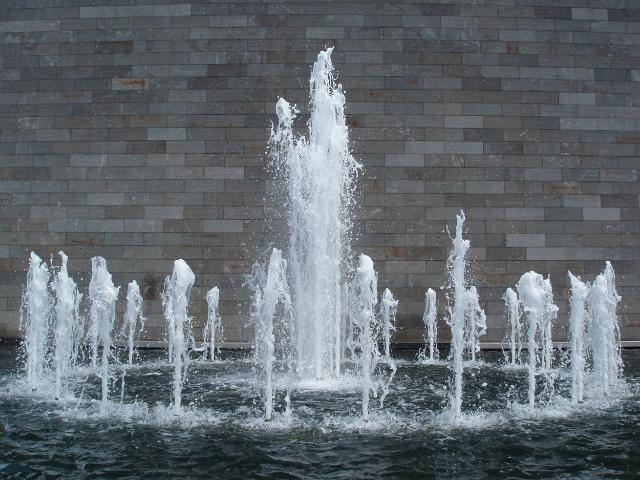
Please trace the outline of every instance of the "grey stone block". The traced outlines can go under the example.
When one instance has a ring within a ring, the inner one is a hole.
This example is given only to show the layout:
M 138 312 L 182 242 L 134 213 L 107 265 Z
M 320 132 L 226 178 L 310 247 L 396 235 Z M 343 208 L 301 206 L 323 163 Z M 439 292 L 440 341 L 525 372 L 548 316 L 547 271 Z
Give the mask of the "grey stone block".
M 86 271 L 91 254 L 106 254 L 117 279 L 155 277 L 161 282 L 177 256 L 187 257 L 200 279 L 223 286 L 223 308 L 235 339 L 249 338 L 245 324 L 247 292 L 236 287 L 271 230 L 286 231 L 286 225 L 265 201 L 263 195 L 282 188 L 265 168 L 268 133 L 278 95 L 297 105 L 301 112 L 295 126 L 303 129 L 308 118 L 307 94 L 310 65 L 324 46 L 335 46 L 333 59 L 338 81 L 344 86 L 352 153 L 364 166 L 360 182 L 362 207 L 356 210 L 357 249 L 374 256 L 381 282 L 400 297 L 402 338 L 419 339 L 424 287 L 442 284 L 449 239 L 444 230 L 464 207 L 478 286 L 488 306 L 490 333 L 500 331 L 502 292 L 530 268 L 564 279 L 565 272 L 597 273 L 607 257 L 619 262 L 622 299 L 633 298 L 638 267 L 640 125 L 638 103 L 640 15 L 621 0 L 506 5 L 496 0 L 476 4 L 399 2 L 391 4 L 341 3 L 245 3 L 105 2 L 66 0 L 52 9 L 32 0 L 12 4 L 0 28 L 4 43 L 0 61 L 0 254 L 9 261 L 0 270 L 0 336 L 15 328 L 20 289 L 11 265 L 40 243 L 64 247 Z M 161 320 L 159 301 L 149 302 L 151 323 Z M 202 301 L 193 308 L 197 328 L 202 324 Z M 635 304 L 623 300 L 625 313 L 636 314 Z M 558 289 L 558 302 L 566 304 L 566 291 Z M 151 325 L 150 336 L 162 334 L 157 324 Z

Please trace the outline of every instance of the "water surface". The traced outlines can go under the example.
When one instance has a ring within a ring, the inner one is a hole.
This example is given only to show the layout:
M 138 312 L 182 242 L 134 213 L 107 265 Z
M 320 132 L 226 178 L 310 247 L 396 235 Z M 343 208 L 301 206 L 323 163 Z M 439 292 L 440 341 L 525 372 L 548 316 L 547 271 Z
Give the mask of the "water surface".
M 481 357 L 486 364 L 465 369 L 464 418 L 459 424 L 451 424 L 443 413 L 447 406 L 449 373 L 445 365 L 423 365 L 408 358 L 401 361 L 384 409 L 373 409 L 371 422 L 361 422 L 357 381 L 331 385 L 299 385 L 293 392 L 293 416 L 285 419 L 280 413 L 270 424 L 261 420 L 262 406 L 251 365 L 237 353 L 218 363 L 193 363 L 183 395 L 185 413 L 176 417 L 169 407 L 171 370 L 157 351 L 143 354 L 144 365 L 126 370 L 123 396 L 119 373 L 111 386 L 111 402 L 105 409 L 95 399 L 99 397 L 100 379 L 87 371 L 74 380 L 75 400 L 55 402 L 35 397 L 21 387 L 16 370 L 16 348 L 0 347 L 0 478 L 222 478 L 226 479 L 349 478 L 421 479 L 436 478 L 632 478 L 640 472 L 640 350 L 624 351 L 625 385 L 615 399 L 572 407 L 567 400 L 567 382 L 559 370 L 553 400 L 531 412 L 526 406 L 526 370 L 499 368 L 499 355 L 485 352 Z M 282 412 L 283 398 L 279 392 L 275 408 Z

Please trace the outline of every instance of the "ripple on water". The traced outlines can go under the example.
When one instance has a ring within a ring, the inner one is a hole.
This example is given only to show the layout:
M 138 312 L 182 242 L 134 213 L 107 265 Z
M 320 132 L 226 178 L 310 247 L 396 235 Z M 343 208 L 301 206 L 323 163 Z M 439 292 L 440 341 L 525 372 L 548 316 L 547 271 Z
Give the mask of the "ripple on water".
M 640 351 L 625 351 L 625 384 L 606 400 L 589 400 L 577 407 L 566 399 L 565 377 L 558 375 L 555 399 L 532 410 L 526 404 L 526 370 L 497 366 L 497 355 L 484 357 L 482 363 L 468 367 L 465 377 L 464 415 L 452 422 L 447 413 L 449 372 L 444 364 L 428 365 L 409 360 L 401 362 L 384 410 L 374 410 L 366 423 L 360 417 L 360 387 L 357 377 L 337 382 L 308 382 L 294 385 L 291 414 L 285 414 L 281 379 L 277 379 L 276 414 L 271 422 L 262 421 L 262 406 L 251 365 L 241 360 L 192 364 L 184 391 L 185 406 L 177 416 L 170 404 L 171 367 L 159 359 L 126 369 L 124 394 L 121 400 L 119 379 L 112 384 L 111 401 L 105 405 L 97 401 L 100 379 L 87 370 L 73 379 L 73 395 L 57 403 L 32 393 L 17 376 L 0 363 L 0 477 L 135 478 L 178 478 L 186 474 L 201 478 L 405 478 L 608 477 L 640 471 L 640 460 L 635 450 L 640 442 Z

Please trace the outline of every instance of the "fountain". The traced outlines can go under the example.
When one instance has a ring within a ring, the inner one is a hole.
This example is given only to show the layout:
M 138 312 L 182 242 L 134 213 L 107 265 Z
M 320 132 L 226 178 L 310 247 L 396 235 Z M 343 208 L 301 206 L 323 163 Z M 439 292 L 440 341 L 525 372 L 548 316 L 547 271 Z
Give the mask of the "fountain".
M 486 333 L 486 315 L 479 303 L 479 296 L 475 286 L 471 286 L 466 293 L 466 304 L 465 321 L 466 325 L 465 334 L 466 338 L 465 345 L 472 363 L 476 363 L 476 353 L 480 351 L 480 337 Z
M 184 260 L 176 260 L 162 292 L 162 307 L 167 326 L 168 365 L 156 362 L 125 370 L 144 386 L 147 376 L 161 376 L 163 368 L 172 372 L 170 416 L 163 407 L 148 407 L 156 399 L 137 401 L 146 389 L 134 388 L 128 404 L 123 380 L 121 384 L 121 405 L 116 409 L 107 409 L 110 377 L 119 344 L 113 336 L 118 293 L 103 257 L 92 258 L 88 333 L 85 339 L 80 307 L 82 297 L 67 270 L 67 256 L 60 251 L 62 262 L 50 285 L 52 270 L 32 252 L 21 309 L 21 326 L 25 331 L 26 383 L 39 395 L 53 391 L 65 415 L 86 419 L 93 400 L 82 391 L 69 408 L 72 388 L 84 387 L 95 372 L 101 377 L 101 418 L 142 421 L 159 426 L 222 428 L 225 435 L 236 429 L 300 428 L 320 436 L 332 431 L 376 431 L 381 428 L 431 431 L 440 425 L 461 427 L 483 421 L 499 426 L 503 418 L 533 420 L 568 404 L 555 400 L 555 383 L 570 392 L 572 404 L 609 405 L 619 391 L 622 368 L 617 314 L 618 296 L 610 262 L 590 286 L 569 273 L 571 284 L 571 309 L 569 318 L 570 366 L 554 360 L 553 333 L 557 314 L 550 279 L 530 271 L 503 294 L 508 330 L 504 343 L 510 350 L 507 368 L 485 368 L 490 354 L 480 356 L 480 340 L 486 331 L 486 317 L 477 288 L 469 285 L 465 261 L 471 242 L 463 236 L 465 213 L 459 213 L 447 263 L 448 321 L 452 337 L 448 368 L 452 373 L 449 406 L 444 416 L 434 414 L 443 399 L 441 376 L 429 379 L 438 358 L 436 292 L 430 287 L 425 294 L 424 327 L 425 347 L 417 362 L 396 362 L 391 349 L 399 303 L 388 288 L 378 297 L 378 279 L 372 258 L 361 253 L 356 269 L 350 268 L 350 210 L 356 173 L 360 167 L 349 153 L 343 94 L 334 79 L 330 48 L 319 55 L 311 76 L 309 138 L 293 136 L 293 123 L 297 110 L 281 98 L 276 105 L 278 121 L 271 134 L 270 151 L 276 171 L 287 184 L 288 232 L 287 250 L 271 249 L 268 265 L 255 264 L 245 283 L 252 290 L 250 316 L 255 331 L 253 380 L 244 360 L 234 361 L 219 350 L 222 328 L 219 310 L 220 291 L 216 286 L 207 292 L 207 320 L 203 333 L 205 356 L 216 363 L 199 362 L 198 371 L 215 371 L 215 388 L 194 383 L 195 393 L 185 412 L 182 394 L 195 344 L 188 308 L 195 275 Z M 146 355 L 134 349 L 143 327 L 143 303 L 138 283 L 130 282 L 120 336 L 126 339 L 129 366 Z M 513 406 L 510 388 L 506 398 L 488 392 L 486 379 L 498 390 L 506 376 L 519 381 L 526 373 L 518 367 L 525 348 L 527 352 L 527 405 L 536 409 Z M 482 415 L 462 413 L 464 367 L 471 365 L 473 374 L 465 378 L 464 388 L 478 399 L 496 396 L 478 408 Z M 342 401 L 353 392 L 361 399 L 361 418 L 341 415 Z M 264 401 L 264 415 L 246 419 L 255 404 L 255 387 Z M 83 341 L 88 343 L 90 369 L 82 368 Z M 395 395 L 388 396 L 397 371 L 400 384 Z M 278 394 L 284 392 L 284 410 L 279 416 Z M 378 399 L 379 410 L 391 410 L 374 414 L 372 399 Z M 541 392 L 536 392 L 538 376 L 546 380 Z
M 378 361 L 379 353 L 375 336 L 376 325 L 375 308 L 378 302 L 377 297 L 377 278 L 371 258 L 363 254 L 359 258 L 359 263 L 351 287 L 350 295 L 352 299 L 352 306 L 351 317 L 357 330 L 357 344 L 359 348 L 360 370 L 362 381 L 362 415 L 364 420 L 369 419 L 369 403 L 371 390 L 375 388 L 372 378 Z
M 112 346 L 111 335 L 115 320 L 115 308 L 120 287 L 114 287 L 111 275 L 107 269 L 106 260 L 102 257 L 98 256 L 91 259 L 92 273 L 89 288 L 90 310 L 90 323 L 92 366 L 96 369 L 100 366 L 99 374 L 102 386 L 102 403 L 104 407 L 108 401 L 109 375 L 109 365 L 112 354 L 111 350 Z M 98 362 L 98 354 L 100 346 L 102 349 L 100 362 Z
M 538 340 L 539 330 L 543 324 L 545 308 L 544 301 L 544 280 L 542 276 L 535 272 L 531 271 L 522 275 L 516 287 L 519 297 L 521 300 L 527 327 L 528 371 L 528 401 L 531 408 L 535 405 L 536 376 L 537 372 L 537 360 Z
M 83 320 L 79 312 L 80 303 L 82 298 L 74 281 L 69 275 L 67 269 L 68 257 L 62 250 L 59 254 L 61 258 L 61 265 L 52 283 L 52 289 L 55 295 L 54 344 L 55 395 L 58 400 L 67 394 L 65 379 L 70 375 L 78 360 L 79 354 L 84 333 Z
M 27 381 L 31 389 L 35 391 L 46 382 L 46 377 L 49 372 L 48 363 L 48 336 L 51 320 L 52 299 L 47 287 L 50 277 L 50 273 L 46 263 L 33 252 L 31 252 L 26 286 L 23 292 L 20 313 L 19 327 L 25 332 L 24 341 Z
M 396 330 L 395 325 L 395 318 L 397 314 L 398 300 L 394 299 L 393 295 L 387 287 L 383 293 L 381 300 L 382 333 L 383 344 L 384 348 L 384 356 L 389 359 L 391 359 L 391 333 Z
M 205 347 L 205 358 L 208 350 L 211 361 L 215 360 L 218 347 L 216 341 L 222 338 L 223 333 L 222 320 L 219 313 L 219 291 L 218 287 L 214 287 L 206 293 L 206 299 L 208 307 L 207 313 L 207 322 L 203 334 L 203 340 Z
M 437 315 L 436 294 L 434 290 L 429 288 L 425 295 L 425 309 L 423 315 L 425 350 L 419 351 L 419 358 L 423 360 L 427 359 L 432 362 L 437 361 L 439 353 L 437 343 Z M 428 358 L 426 355 L 426 351 L 428 351 Z
M 544 307 L 543 322 L 541 326 L 542 340 L 541 338 L 542 348 L 542 368 L 546 371 L 553 369 L 553 347 L 552 332 L 553 324 L 557 317 L 558 308 L 553 302 L 553 297 L 552 286 L 549 278 L 547 277 L 543 282 L 543 297 Z
M 505 306 L 507 324 L 509 328 L 508 333 L 503 343 L 509 345 L 510 354 L 508 360 L 511 366 L 517 365 L 520 361 L 523 343 L 523 327 L 521 321 L 522 316 L 521 305 L 516 292 L 511 288 L 507 288 L 502 298 Z
M 195 275 L 191 269 L 184 260 L 180 259 L 174 262 L 172 274 L 166 277 L 162 297 L 164 315 L 167 321 L 167 327 L 169 343 L 168 348 L 170 352 L 169 357 L 173 365 L 173 401 L 174 411 L 177 415 L 182 410 L 182 390 L 189 364 L 188 342 L 193 343 L 193 338 L 191 322 L 191 318 L 188 314 L 188 307 L 191 289 L 195 282 Z
M 449 357 L 452 363 L 452 369 L 454 374 L 453 391 L 450 401 L 450 415 L 452 419 L 457 419 L 461 416 L 462 398 L 463 355 L 465 348 L 465 326 L 468 308 L 468 294 L 466 286 L 465 273 L 466 266 L 465 257 L 470 245 L 469 240 L 463 239 L 463 227 L 465 219 L 464 211 L 457 215 L 456 230 L 452 250 L 447 261 L 447 269 L 449 276 L 449 284 L 453 291 L 453 297 L 449 299 L 447 324 L 450 326 L 452 337 Z
M 606 262 L 605 270 L 596 277 L 589 291 L 587 299 L 591 318 L 591 352 L 593 368 L 592 379 L 593 394 L 603 396 L 609 394 L 612 387 L 616 386 L 622 367 L 622 363 L 619 342 L 619 329 L 617 317 L 617 306 L 621 299 L 617 292 L 615 284 L 615 275 L 610 262 Z
M 126 299 L 126 308 L 122 324 L 122 334 L 126 335 L 128 347 L 128 365 L 132 365 L 135 351 L 135 346 L 136 330 L 140 336 L 144 328 L 145 319 L 143 315 L 143 299 L 140 293 L 139 286 L 135 280 L 128 284 Z
M 585 337 L 589 312 L 587 310 L 587 298 L 590 287 L 570 272 L 568 274 L 571 286 L 569 325 L 569 330 L 571 377 L 571 399 L 573 403 L 582 403 L 584 395 L 584 376 L 586 364 L 585 359 Z
M 286 277 L 287 263 L 282 257 L 280 250 L 273 248 L 265 277 L 261 267 L 254 267 L 255 276 L 249 279 L 249 283 L 253 286 L 254 292 L 252 303 L 252 315 L 256 332 L 255 341 L 257 353 L 255 359 L 259 364 L 263 376 L 265 420 L 270 421 L 273 415 L 273 401 L 274 397 L 273 372 L 274 364 L 276 360 L 275 353 L 274 318 L 276 314 L 276 307 L 281 303 L 284 311 L 282 317 L 285 324 L 291 324 L 291 314 L 292 306 Z M 287 389 L 285 415 L 290 413 L 290 384 Z
M 339 376 L 343 354 L 343 334 L 342 291 L 346 281 L 343 276 L 344 262 L 350 255 L 349 243 L 351 224 L 349 213 L 353 200 L 355 177 L 360 166 L 349 153 L 348 132 L 344 111 L 345 98 L 340 84 L 336 83 L 331 60 L 332 47 L 319 54 L 312 71 L 310 82 L 310 119 L 308 125 L 308 138 L 295 136 L 292 129 L 297 110 L 283 99 L 279 99 L 276 106 L 278 125 L 271 131 L 270 151 L 276 170 L 287 183 L 287 218 L 289 234 L 287 256 L 296 334 L 296 372 L 302 379 L 325 379 Z

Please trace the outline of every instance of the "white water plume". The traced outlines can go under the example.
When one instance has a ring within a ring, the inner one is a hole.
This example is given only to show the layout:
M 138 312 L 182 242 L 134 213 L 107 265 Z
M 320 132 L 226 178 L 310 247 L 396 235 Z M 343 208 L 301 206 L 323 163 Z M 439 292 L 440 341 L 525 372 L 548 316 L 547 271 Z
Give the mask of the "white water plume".
M 219 311 L 219 291 L 218 287 L 213 287 L 206 293 L 207 309 L 207 322 L 204 329 L 203 336 L 203 341 L 205 345 L 205 357 L 207 351 L 211 361 L 215 360 L 216 355 L 219 351 L 219 346 L 217 342 L 221 341 L 223 333 L 222 319 L 221 319 Z
M 381 316 L 382 336 L 384 351 L 383 355 L 391 360 L 391 338 L 392 334 L 396 329 L 395 322 L 398 306 L 398 300 L 396 300 L 390 290 L 386 288 L 383 293 L 381 300 Z
M 595 278 L 588 295 L 588 305 L 592 316 L 590 332 L 593 369 L 592 378 L 592 387 L 595 395 L 608 395 L 612 387 L 616 385 L 622 369 L 622 362 L 620 348 L 620 334 L 617 316 L 617 306 L 621 299 L 616 290 L 614 270 L 610 262 L 606 262 L 605 270 Z
M 353 280 L 350 294 L 352 309 L 351 317 L 357 330 L 357 343 L 359 347 L 360 371 L 362 382 L 362 413 L 363 419 L 367 420 L 369 416 L 369 404 L 371 391 L 376 389 L 372 378 L 380 355 L 378 349 L 375 335 L 376 331 L 376 323 L 375 308 L 378 302 L 377 289 L 377 278 L 371 258 L 363 254 L 359 258 L 359 263 Z
M 527 327 L 528 371 L 528 402 L 531 408 L 535 405 L 536 377 L 538 364 L 537 359 L 539 329 L 543 325 L 545 311 L 544 296 L 544 281 L 543 276 L 535 272 L 531 271 L 522 275 L 516 287 L 521 300 Z
M 452 368 L 454 373 L 453 390 L 450 400 L 450 415 L 452 419 L 458 419 L 461 415 L 463 379 L 463 355 L 465 348 L 465 324 L 467 309 L 467 292 L 465 274 L 466 265 L 465 257 L 470 245 L 469 240 L 463 238 L 463 227 L 465 219 L 464 211 L 457 215 L 456 230 L 452 250 L 447 261 L 447 268 L 450 286 L 453 290 L 449 300 L 447 323 L 450 327 L 452 336 L 449 357 L 452 362 Z
M 344 109 L 345 99 L 341 85 L 336 82 L 331 57 L 332 47 L 319 54 L 312 71 L 310 82 L 310 119 L 308 123 L 308 137 L 294 135 L 292 127 L 297 110 L 281 98 L 275 106 L 279 124 L 271 131 L 270 152 L 277 170 L 286 181 L 289 237 L 287 256 L 296 331 L 297 373 L 302 378 L 326 379 L 339 375 L 343 350 L 343 320 L 341 293 L 345 281 L 343 277 L 344 259 L 349 258 L 350 217 L 356 172 L 361 167 L 350 154 Z
M 589 316 L 587 309 L 587 298 L 589 290 L 589 286 L 580 280 L 580 278 L 575 276 L 570 271 L 568 275 L 571 285 L 569 324 L 569 338 L 571 361 L 571 399 L 573 403 L 582 403 L 584 396 L 584 383 L 586 363 L 585 340 L 587 333 L 587 324 Z
M 195 282 L 195 274 L 184 260 L 180 259 L 174 262 L 173 270 L 171 276 L 166 276 L 164 290 L 162 294 L 164 311 L 164 315 L 167 321 L 168 336 L 169 340 L 170 359 L 173 363 L 173 408 L 176 415 L 182 411 L 182 391 L 189 364 L 189 356 L 188 345 L 193 342 L 192 323 L 188 311 L 189 300 L 192 288 Z
M 61 264 L 52 283 L 52 289 L 55 295 L 54 344 L 55 395 L 58 400 L 67 394 L 67 379 L 78 361 L 79 353 L 82 344 L 84 332 L 83 319 L 79 313 L 80 307 L 81 295 L 74 280 L 69 276 L 67 268 L 68 258 L 62 250 L 59 254 L 61 258 Z
M 265 413 L 265 420 L 270 421 L 273 416 L 273 405 L 275 390 L 273 379 L 274 364 L 276 360 L 275 349 L 274 321 L 276 314 L 276 308 L 280 303 L 283 308 L 283 323 L 291 326 L 291 315 L 292 307 L 288 284 L 286 279 L 287 263 L 282 257 L 280 250 L 273 248 L 265 276 L 262 267 L 254 266 L 253 275 L 248 282 L 254 291 L 252 302 L 252 316 L 255 328 L 256 361 L 260 367 L 263 379 L 263 393 Z M 290 413 L 290 382 L 286 394 L 286 414 Z
M 34 392 L 46 382 L 46 377 L 50 374 L 49 367 L 48 336 L 51 325 L 52 298 L 48 288 L 48 284 L 50 277 L 50 272 L 47 264 L 33 252 L 31 252 L 27 277 L 27 282 L 22 295 L 19 325 L 24 334 L 24 347 L 25 351 L 27 380 L 30 387 Z
M 469 353 L 470 361 L 476 362 L 476 353 L 480 351 L 480 337 L 486 333 L 486 315 L 479 302 L 479 296 L 475 286 L 471 286 L 467 291 L 465 301 L 466 301 L 465 322 L 466 323 L 465 336 L 466 349 Z
M 507 288 L 502 298 L 505 306 L 505 316 L 507 323 L 508 329 L 506 337 L 502 345 L 509 345 L 509 355 L 507 361 L 513 366 L 517 365 L 521 359 L 521 354 L 524 340 L 522 320 L 522 310 L 521 303 L 516 292 L 511 288 Z
M 128 348 L 128 365 L 132 365 L 135 351 L 135 342 L 136 334 L 140 335 L 144 328 L 145 319 L 143 313 L 143 300 L 137 282 L 134 280 L 128 284 L 126 299 L 126 308 L 122 325 L 122 333 L 126 335 Z
M 102 390 L 102 405 L 106 404 L 108 397 L 108 388 L 110 376 L 109 366 L 112 355 L 111 351 L 112 341 L 111 335 L 115 320 L 115 308 L 120 287 L 115 287 L 107 267 L 106 260 L 102 257 L 98 256 L 91 259 L 92 267 L 92 273 L 89 288 L 90 310 L 90 325 L 92 365 L 97 370 L 99 362 L 99 374 L 101 378 Z M 98 358 L 99 348 L 102 348 L 100 360 Z
M 437 314 L 436 293 L 433 289 L 429 288 L 425 294 L 425 309 L 423 315 L 425 350 L 419 353 L 419 358 L 428 358 L 428 360 L 433 361 L 438 360 L 437 331 Z

